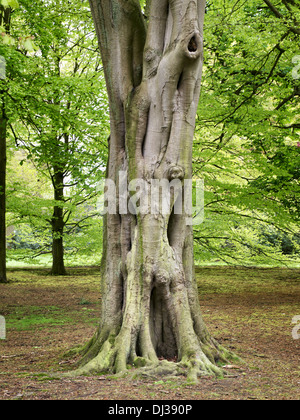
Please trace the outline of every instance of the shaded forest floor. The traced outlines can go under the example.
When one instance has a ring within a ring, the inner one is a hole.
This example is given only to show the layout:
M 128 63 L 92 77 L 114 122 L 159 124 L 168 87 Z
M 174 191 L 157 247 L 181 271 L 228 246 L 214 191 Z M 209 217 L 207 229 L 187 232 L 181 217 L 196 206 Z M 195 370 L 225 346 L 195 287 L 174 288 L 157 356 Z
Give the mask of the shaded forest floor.
M 8 276 L 10 284 L 0 286 L 0 315 L 5 317 L 7 325 L 7 340 L 0 340 L 0 399 L 48 400 L 61 399 L 149 400 L 254 399 L 300 399 L 300 340 L 292 339 L 292 318 L 300 314 L 300 269 L 258 269 L 211 267 L 197 269 L 197 275 L 202 311 L 209 330 L 226 347 L 232 350 L 242 358 L 243 362 L 226 367 L 228 374 L 224 379 L 202 378 L 198 385 L 188 385 L 182 377 L 175 380 L 156 379 L 131 381 L 107 376 L 81 377 L 73 379 L 54 379 L 47 375 L 59 371 L 72 369 L 75 360 L 64 360 L 63 353 L 77 344 L 84 344 L 95 332 L 100 312 L 101 299 L 99 289 L 99 273 L 97 268 L 71 268 L 68 276 L 61 278 L 49 276 L 45 269 L 9 270 Z

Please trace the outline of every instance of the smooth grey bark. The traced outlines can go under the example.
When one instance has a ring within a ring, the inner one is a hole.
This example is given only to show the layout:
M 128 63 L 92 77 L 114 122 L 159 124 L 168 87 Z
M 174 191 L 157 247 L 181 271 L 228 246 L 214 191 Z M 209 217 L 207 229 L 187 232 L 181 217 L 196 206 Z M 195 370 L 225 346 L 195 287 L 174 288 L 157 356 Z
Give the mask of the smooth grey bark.
M 138 0 L 90 0 L 91 8 L 100 45 L 110 103 L 111 134 L 107 177 L 118 185 L 119 170 L 127 173 L 128 183 L 134 179 L 153 180 L 182 180 L 192 178 L 192 151 L 195 120 L 200 93 L 203 58 L 203 25 L 205 10 L 205 0 L 151 0 L 147 5 L 150 20 L 146 23 Z M 169 213 L 125 215 L 119 210 L 116 215 L 107 214 L 104 226 L 104 249 L 102 265 L 102 315 L 98 331 L 82 351 L 83 357 L 78 374 L 107 371 L 124 372 L 130 364 L 136 367 L 141 366 L 144 374 L 186 373 L 192 381 L 202 374 L 222 374 L 216 362 L 224 361 L 228 353 L 210 335 L 202 319 L 194 271 L 193 250 L 193 229 L 185 223 L 187 214 L 175 215 L 172 208 L 173 200 Z

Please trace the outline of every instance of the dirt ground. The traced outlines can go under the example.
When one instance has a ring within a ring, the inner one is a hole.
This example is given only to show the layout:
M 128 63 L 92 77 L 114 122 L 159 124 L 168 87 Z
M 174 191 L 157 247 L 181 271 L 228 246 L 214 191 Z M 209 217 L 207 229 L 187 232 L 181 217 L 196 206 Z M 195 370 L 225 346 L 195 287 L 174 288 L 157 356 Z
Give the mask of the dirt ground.
M 300 269 L 257 269 L 213 267 L 197 269 L 200 301 L 204 318 L 210 331 L 223 345 L 237 354 L 243 360 L 225 367 L 227 374 L 222 380 L 209 377 L 201 378 L 198 385 L 190 385 L 182 378 L 168 380 L 164 378 L 149 380 L 139 380 L 117 379 L 112 376 L 99 376 L 57 379 L 51 378 L 51 373 L 74 369 L 76 359 L 64 359 L 64 353 L 76 344 L 84 344 L 95 332 L 100 312 L 101 298 L 99 288 L 99 269 L 91 268 L 69 268 L 68 276 L 61 278 L 49 276 L 46 270 L 37 269 L 19 270 L 10 270 L 8 274 L 9 284 L 0 286 L 0 315 L 5 317 L 7 334 L 6 340 L 0 340 L 0 400 L 205 400 L 298 400 L 300 396 L 300 340 L 292 338 L 292 319 L 300 313 Z

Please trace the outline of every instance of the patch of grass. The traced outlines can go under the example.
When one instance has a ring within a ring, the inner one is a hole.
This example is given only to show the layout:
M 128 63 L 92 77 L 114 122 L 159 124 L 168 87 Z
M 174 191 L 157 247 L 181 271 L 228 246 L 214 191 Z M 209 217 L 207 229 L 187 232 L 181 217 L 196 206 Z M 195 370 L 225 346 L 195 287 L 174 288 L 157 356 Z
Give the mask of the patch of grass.
M 196 267 L 196 273 L 198 284 L 198 288 L 200 296 L 210 294 L 240 294 L 244 292 L 253 293 L 274 290 L 275 287 L 277 291 L 283 290 L 286 291 L 289 287 L 291 294 L 293 290 L 299 290 L 300 282 L 299 270 L 284 268 L 269 269 L 261 268 L 225 267 Z
M 13 329 L 19 331 L 24 331 L 32 329 L 34 327 L 42 327 L 46 325 L 61 325 L 67 323 L 72 322 L 72 319 L 68 316 L 66 316 L 64 310 L 60 308 L 53 306 L 42 307 L 36 306 L 26 306 L 24 307 L 18 307 L 6 317 L 7 325 L 7 330 Z
M 50 270 L 44 267 L 31 268 L 20 268 L 16 267 L 7 269 L 7 273 L 9 284 L 18 284 L 26 286 L 28 285 L 36 287 L 51 287 L 60 288 L 73 287 L 74 285 L 79 286 L 95 287 L 95 285 L 99 286 L 100 282 L 100 268 L 96 266 L 94 267 L 85 267 L 67 268 L 67 276 L 54 276 L 50 275 Z
M 92 304 L 88 299 L 82 298 L 81 297 L 81 301 L 80 299 L 79 305 L 83 305 L 82 306 L 86 305 L 90 305 Z
M 30 375 L 38 381 L 42 382 L 59 380 L 61 379 L 57 376 L 52 376 L 48 374 L 44 373 L 40 373 L 36 374 Z

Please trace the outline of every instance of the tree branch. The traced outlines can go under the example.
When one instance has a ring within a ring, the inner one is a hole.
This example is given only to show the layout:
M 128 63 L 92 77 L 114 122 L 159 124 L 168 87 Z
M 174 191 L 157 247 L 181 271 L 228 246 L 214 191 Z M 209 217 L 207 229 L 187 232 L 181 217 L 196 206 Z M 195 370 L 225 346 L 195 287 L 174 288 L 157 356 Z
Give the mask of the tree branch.
M 281 19 L 285 18 L 284 17 L 276 7 L 268 0 L 263 0 L 265 3 L 274 14 L 277 17 Z
M 291 94 L 287 97 L 282 100 L 275 109 L 276 110 L 278 110 L 291 100 L 294 99 L 295 96 L 299 96 L 300 94 L 300 90 L 299 88 L 295 88 L 293 93 Z
M 277 18 L 286 20 L 286 18 L 273 4 L 270 0 L 263 0 L 265 3 Z M 292 32 L 298 35 L 300 35 L 300 29 L 297 22 L 295 22 L 295 25 L 297 26 L 290 26 L 289 29 Z

